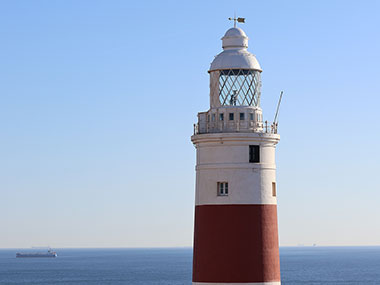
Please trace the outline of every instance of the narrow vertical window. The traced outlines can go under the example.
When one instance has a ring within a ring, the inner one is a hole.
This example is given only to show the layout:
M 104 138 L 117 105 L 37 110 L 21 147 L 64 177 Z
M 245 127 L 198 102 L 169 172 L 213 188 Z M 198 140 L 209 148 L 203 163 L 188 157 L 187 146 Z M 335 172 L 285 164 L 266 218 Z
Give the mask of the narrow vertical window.
M 212 122 L 215 122 L 215 114 L 212 114 L 211 118 Z
M 217 185 L 217 192 L 218 196 L 228 196 L 228 182 L 218 182 Z
M 272 182 L 272 196 L 275 197 L 276 197 L 276 182 Z
M 208 115 L 207 118 L 207 122 L 210 122 L 210 115 Z
M 250 145 L 249 148 L 249 162 L 252 163 L 259 163 L 260 161 L 260 149 L 259 145 Z
M 252 113 L 250 113 L 250 120 L 253 121 L 254 119 L 254 114 Z
M 244 113 L 240 113 L 240 120 L 245 120 L 245 114 Z
M 224 114 L 222 113 L 220 114 L 219 115 L 219 119 L 220 121 L 224 121 Z
M 234 113 L 229 113 L 229 120 L 234 120 Z

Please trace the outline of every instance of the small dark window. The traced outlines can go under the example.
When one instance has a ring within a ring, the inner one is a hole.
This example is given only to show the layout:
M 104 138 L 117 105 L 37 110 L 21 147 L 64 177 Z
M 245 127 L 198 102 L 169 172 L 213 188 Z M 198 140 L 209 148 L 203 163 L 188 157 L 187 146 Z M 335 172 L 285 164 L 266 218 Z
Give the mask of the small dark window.
M 213 121 L 211 122 L 215 122 L 215 114 L 212 114 L 211 120 Z
M 240 120 L 245 120 L 245 114 L 244 113 L 240 113 Z
M 276 197 L 276 182 L 272 182 L 272 196 L 275 197 Z
M 234 120 L 234 113 L 229 113 L 229 120 Z
M 250 120 L 252 120 L 253 122 L 254 118 L 254 114 L 252 113 L 250 113 Z
M 219 115 L 219 119 L 220 121 L 224 121 L 224 114 L 222 113 L 220 114 Z
M 207 122 L 210 122 L 210 115 L 208 115 L 207 118 Z
M 259 145 L 250 145 L 249 148 L 249 162 L 252 163 L 259 163 L 260 161 L 260 149 Z
M 228 196 L 228 182 L 218 182 L 217 185 L 218 196 Z

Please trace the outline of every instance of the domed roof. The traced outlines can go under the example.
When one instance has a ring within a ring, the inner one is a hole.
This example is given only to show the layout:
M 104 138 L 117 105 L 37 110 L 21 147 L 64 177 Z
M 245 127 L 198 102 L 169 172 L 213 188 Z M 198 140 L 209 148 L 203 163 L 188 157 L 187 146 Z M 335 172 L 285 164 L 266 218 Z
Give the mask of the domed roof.
M 227 31 L 224 36 L 225 37 L 247 37 L 244 31 L 240 28 L 233 27 L 228 30 Z
M 255 56 L 246 50 L 245 49 L 235 50 L 226 50 L 219 54 L 215 58 L 211 64 L 209 72 L 216 70 L 231 69 L 248 69 L 262 71 L 262 70 Z
M 243 30 L 239 28 L 229 28 L 225 34 L 222 39 L 224 51 L 217 55 L 211 64 L 209 72 L 216 70 L 231 69 L 246 69 L 257 70 L 261 72 L 262 70 L 255 56 L 247 51 L 248 43 L 248 38 Z
M 239 28 L 231 28 L 227 31 L 222 39 L 222 46 L 224 49 L 233 48 L 240 48 L 238 47 L 247 48 L 248 46 L 248 38 L 243 30 Z

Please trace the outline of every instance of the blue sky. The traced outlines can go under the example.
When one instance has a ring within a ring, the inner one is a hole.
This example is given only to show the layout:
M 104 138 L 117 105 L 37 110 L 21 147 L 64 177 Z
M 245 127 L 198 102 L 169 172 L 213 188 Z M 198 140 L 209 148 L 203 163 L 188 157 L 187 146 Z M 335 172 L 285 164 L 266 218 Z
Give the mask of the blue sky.
M 233 24 L 226 19 L 235 13 L 247 19 L 242 26 L 249 38 L 249 50 L 256 55 L 263 69 L 262 107 L 265 119 L 272 120 L 280 90 L 285 92 L 280 112 L 279 125 L 281 140 L 277 150 L 278 180 L 278 205 L 280 245 L 314 244 L 329 245 L 379 245 L 380 237 L 379 208 L 380 195 L 378 178 L 380 153 L 379 149 L 380 129 L 378 125 L 380 45 L 379 1 L 238 1 L 86 1 L 1 1 L 0 7 L 0 223 L 2 231 L 0 247 L 24 247 L 49 245 L 55 247 L 123 247 L 192 246 L 195 150 L 190 141 L 197 112 L 209 109 L 208 67 L 215 56 L 221 51 L 221 36 Z

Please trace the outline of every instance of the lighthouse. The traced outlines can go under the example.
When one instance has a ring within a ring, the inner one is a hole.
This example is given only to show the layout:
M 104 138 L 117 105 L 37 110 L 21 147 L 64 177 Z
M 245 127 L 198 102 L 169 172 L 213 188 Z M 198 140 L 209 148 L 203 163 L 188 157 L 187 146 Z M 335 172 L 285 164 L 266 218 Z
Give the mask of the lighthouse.
M 222 52 L 215 57 L 208 72 L 210 76 L 210 107 L 208 111 L 198 113 L 198 121 L 194 126 L 194 133 L 191 139 L 196 149 L 196 182 L 193 269 L 193 284 L 201 285 L 224 284 L 272 284 L 280 284 L 280 271 L 277 214 L 275 150 L 280 137 L 277 133 L 277 124 L 264 121 L 260 105 L 261 89 L 261 74 L 262 70 L 256 57 L 248 51 L 248 37 L 242 29 L 237 27 L 235 18 L 235 26 L 229 29 L 222 38 Z

